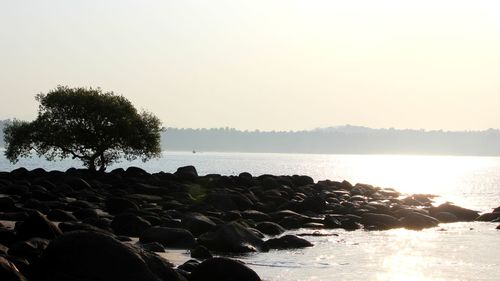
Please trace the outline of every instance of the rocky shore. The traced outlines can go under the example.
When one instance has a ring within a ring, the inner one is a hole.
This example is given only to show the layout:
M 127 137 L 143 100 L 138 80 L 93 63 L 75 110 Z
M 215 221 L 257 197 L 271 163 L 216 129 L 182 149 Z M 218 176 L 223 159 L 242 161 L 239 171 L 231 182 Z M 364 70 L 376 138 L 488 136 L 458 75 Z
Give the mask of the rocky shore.
M 180 167 L 174 174 L 160 172 L 151 174 L 139 168 L 117 169 L 107 173 L 93 173 L 86 170 L 70 169 L 65 172 L 37 169 L 30 171 L 22 168 L 0 174 L 0 280 L 65 281 L 92 281 L 115 280 L 125 281 L 216 280 L 262 280 L 253 270 L 236 260 L 225 257 L 234 254 L 315 246 L 304 236 L 288 235 L 287 230 L 303 228 L 311 230 L 311 236 L 317 229 L 343 229 L 349 231 L 381 231 L 394 228 L 419 230 L 457 221 L 500 221 L 500 207 L 484 214 L 448 203 L 432 206 L 433 195 L 419 194 L 404 196 L 397 191 L 364 184 L 353 185 L 347 181 L 339 182 L 327 180 L 316 182 L 308 176 L 284 176 L 264 175 L 255 177 L 248 173 L 233 176 L 211 175 L 199 176 L 193 166 Z M 174 265 L 156 253 L 182 248 L 189 251 L 192 259 L 181 265 Z

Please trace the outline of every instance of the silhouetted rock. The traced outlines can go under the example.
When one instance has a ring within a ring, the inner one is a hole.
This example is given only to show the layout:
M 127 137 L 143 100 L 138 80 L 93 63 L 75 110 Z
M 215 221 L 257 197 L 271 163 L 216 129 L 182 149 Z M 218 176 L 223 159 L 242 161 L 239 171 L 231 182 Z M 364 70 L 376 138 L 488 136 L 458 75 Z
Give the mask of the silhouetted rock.
M 61 234 L 61 230 L 53 223 L 48 220 L 40 213 L 35 211 L 31 213 L 27 219 L 20 223 L 15 226 L 16 233 L 19 238 L 24 240 L 37 237 L 49 239 L 53 239 Z
M 63 235 L 51 242 L 41 257 L 39 269 L 37 276 L 39 281 L 54 281 L 81 280 L 134 281 L 185 280 L 179 275 L 171 268 L 172 265 L 156 255 L 143 251 L 136 247 L 124 244 L 109 236 L 94 232 L 72 232 Z
M 215 231 L 206 233 L 202 235 L 198 238 L 198 243 L 206 247 L 210 250 L 214 251 L 238 253 L 252 252 L 264 250 L 267 250 L 262 239 L 258 237 L 255 233 L 240 224 L 236 222 L 231 222 L 218 227 Z
M 261 281 L 260 277 L 251 269 L 246 266 L 242 263 L 231 259 L 225 258 L 212 258 L 208 259 L 197 266 L 192 272 L 190 277 L 190 281 L 204 281 L 208 280 L 227 281 Z
M 431 214 L 431 215 L 436 213 L 443 212 L 447 212 L 452 214 L 456 216 L 459 221 L 472 221 L 476 219 L 479 215 L 479 212 L 454 205 L 450 203 L 445 203 L 443 204 L 442 204 L 437 207 L 433 207 L 429 210 Z
M 311 247 L 314 245 L 313 244 L 306 240 L 302 238 L 300 238 L 294 235 L 287 235 L 277 238 L 273 238 L 266 241 L 265 244 L 269 249 L 289 249 L 298 248 Z
M 63 222 L 72 221 L 76 221 L 77 219 L 74 215 L 66 211 L 58 209 L 53 209 L 47 213 L 47 218 L 52 221 Z
M 446 223 L 457 222 L 458 220 L 457 216 L 454 215 L 454 214 L 447 212 L 435 212 L 434 214 L 433 212 L 433 217 L 437 219 L 441 222 Z
M 255 225 L 256 229 L 267 235 L 279 235 L 285 232 L 285 229 L 278 224 L 277 223 L 269 222 L 261 222 Z
M 216 225 L 211 219 L 204 215 L 199 213 L 189 213 L 185 215 L 184 216 L 181 221 L 182 226 L 190 231 L 193 235 L 198 236 L 213 229 Z
M 138 210 L 138 206 L 133 202 L 129 200 L 122 198 L 118 198 L 114 197 L 116 198 L 109 198 L 105 201 L 106 211 L 113 215 L 132 211 L 136 211 Z
M 193 166 L 186 166 L 182 167 L 179 167 L 175 173 L 174 174 L 178 176 L 180 179 L 187 180 L 195 180 L 198 176 L 198 174 L 195 167 Z
M 477 221 L 492 221 L 496 220 L 500 218 L 500 212 L 493 212 L 491 213 L 487 213 L 483 214 L 476 218 Z
M 420 230 L 426 228 L 434 227 L 438 225 L 439 221 L 436 219 L 430 216 L 425 215 L 417 212 L 414 212 L 407 215 L 400 219 L 401 224 L 404 228 L 416 230 Z
M 190 251 L 190 253 L 191 257 L 204 260 L 210 258 L 212 258 L 212 254 L 210 252 L 206 247 L 200 245 Z
M 115 216 L 110 225 L 116 235 L 121 235 L 138 237 L 142 232 L 151 227 L 151 225 L 148 221 L 141 218 L 136 215 L 124 213 L 125 214 L 120 214 Z
M 366 227 L 373 227 L 376 229 L 387 229 L 394 228 L 402 226 L 401 225 L 400 221 L 396 218 L 392 216 L 384 214 L 369 213 L 365 213 L 361 215 L 361 223 Z
M 194 247 L 196 242 L 192 234 L 187 230 L 178 228 L 156 227 L 152 227 L 142 232 L 139 239 L 142 243 L 157 242 L 168 248 L 183 248 L 188 249 Z

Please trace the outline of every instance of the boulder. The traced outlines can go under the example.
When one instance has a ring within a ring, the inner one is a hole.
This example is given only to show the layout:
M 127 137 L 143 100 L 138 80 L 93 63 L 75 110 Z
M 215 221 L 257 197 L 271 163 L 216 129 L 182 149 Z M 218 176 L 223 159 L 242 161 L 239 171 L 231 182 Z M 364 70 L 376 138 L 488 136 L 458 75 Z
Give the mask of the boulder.
M 133 214 L 126 213 L 115 216 L 111 223 L 111 227 L 116 235 L 121 235 L 137 237 L 140 236 L 142 232 L 151 227 L 151 225 L 148 221 L 141 218 Z
M 187 180 L 195 180 L 198 176 L 198 174 L 195 167 L 193 166 L 186 166 L 182 167 L 179 167 L 175 173 L 174 174 L 178 176 L 180 179 Z
M 236 280 L 241 281 L 259 281 L 261 280 L 257 273 L 242 263 L 231 259 L 219 257 L 220 258 L 214 258 L 208 259 L 197 266 L 192 272 L 190 277 L 190 281 L 204 281 L 208 280 L 227 281 L 232 281 Z
M 259 230 L 261 232 L 267 235 L 279 235 L 285 232 L 285 229 L 278 224 L 273 222 L 269 222 L 267 221 L 265 222 L 261 222 L 256 224 L 255 228 Z
M 140 242 L 143 243 L 157 242 L 168 248 L 181 248 L 188 249 L 194 247 L 196 242 L 192 234 L 188 230 L 184 229 L 177 228 L 157 227 L 152 227 L 142 232 L 142 233 L 139 237 Z
M 154 252 L 165 252 L 165 249 L 162 244 L 161 244 L 157 242 L 154 242 L 150 243 L 140 243 L 139 246 L 146 250 Z
M 15 229 L 17 235 L 20 239 L 24 240 L 37 237 L 49 239 L 55 238 L 61 234 L 61 230 L 53 223 L 48 220 L 39 212 L 36 211 L 31 213 L 27 219 L 20 223 L 16 225 Z
M 265 242 L 265 245 L 270 249 L 291 249 L 298 248 L 311 247 L 314 245 L 313 244 L 306 240 L 302 238 L 300 238 L 294 235 L 286 235 L 281 237 L 277 238 L 270 239 Z
M 454 214 L 447 212 L 437 212 L 432 214 L 432 216 L 437 219 L 441 222 L 446 223 L 457 222 L 458 220 L 458 219 Z
M 456 216 L 459 222 L 460 221 L 472 221 L 476 219 L 479 215 L 478 211 L 468 209 L 448 203 L 444 203 L 437 207 L 431 207 L 429 211 L 431 215 L 433 215 L 440 212 L 447 212 L 452 214 Z
M 57 209 L 53 209 L 47 213 L 47 218 L 52 221 L 63 222 L 72 221 L 76 221 L 77 219 L 75 216 L 68 212 L 63 210 Z
M 5 258 L 0 256 L 0 280 L 5 281 L 26 281 L 26 279 L 19 271 L 16 267 L 15 265 Z
M 211 219 L 204 215 L 199 213 L 188 213 L 182 218 L 181 222 L 182 226 L 190 231 L 193 235 L 198 236 L 213 229 L 216 225 Z
M 19 241 L 11 245 L 8 250 L 9 255 L 28 259 L 26 260 L 32 261 L 38 258 L 42 253 L 45 249 L 49 243 L 49 241 L 45 239 L 39 238 L 34 238 L 24 241 Z
M 200 245 L 190 251 L 190 254 L 192 258 L 204 260 L 213 257 L 209 250 L 205 247 Z
M 200 236 L 198 240 L 198 243 L 206 247 L 210 250 L 224 252 L 240 253 L 261 251 L 263 250 L 267 250 L 262 239 L 258 237 L 258 235 L 237 222 L 230 222 L 219 227 L 215 231 L 206 233 Z
M 365 213 L 361 215 L 361 222 L 365 227 L 379 229 L 385 229 L 396 228 L 401 226 L 401 224 L 398 219 L 393 216 L 384 214 L 370 213 Z
M 500 212 L 494 212 L 490 213 L 486 213 L 481 215 L 477 218 L 475 219 L 478 221 L 492 221 L 496 220 L 500 218 Z
M 439 222 L 440 221 L 430 216 L 422 214 L 417 212 L 413 212 L 403 217 L 399 220 L 404 228 L 415 230 L 421 230 L 421 229 L 433 227 L 438 226 Z
M 99 216 L 95 208 L 82 208 L 77 210 L 72 213 L 78 220 L 84 220 L 90 218 L 98 218 Z
M 106 211 L 114 215 L 121 213 L 137 211 L 139 209 L 137 205 L 133 202 L 129 200 L 123 198 L 113 197 L 114 198 L 109 198 L 105 201 Z
M 184 280 L 172 267 L 170 263 L 155 254 L 141 250 L 136 247 L 124 244 L 110 236 L 94 232 L 77 231 L 65 234 L 51 241 L 49 245 L 40 258 L 39 264 L 38 281 L 74 281 L 78 280 L 95 281 L 105 280 L 110 281 L 137 281 Z

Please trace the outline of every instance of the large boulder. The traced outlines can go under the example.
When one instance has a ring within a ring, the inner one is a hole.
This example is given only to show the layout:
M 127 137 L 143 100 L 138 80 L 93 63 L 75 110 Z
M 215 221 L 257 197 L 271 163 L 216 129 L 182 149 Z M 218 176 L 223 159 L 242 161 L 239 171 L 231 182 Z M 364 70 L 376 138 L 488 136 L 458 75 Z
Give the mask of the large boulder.
M 190 231 L 193 235 L 198 236 L 213 229 L 216 225 L 211 219 L 204 215 L 199 213 L 188 213 L 182 218 L 181 222 L 182 226 Z
M 151 227 L 151 225 L 148 221 L 141 218 L 133 214 L 123 213 L 125 214 L 116 215 L 111 223 L 111 227 L 116 235 L 121 235 L 137 237 L 140 236 L 142 232 Z
M 421 229 L 433 227 L 438 226 L 439 222 L 439 220 L 427 215 L 416 212 L 413 212 L 403 217 L 399 220 L 404 228 L 415 230 L 421 230 Z
M 265 245 L 270 249 L 290 249 L 299 248 L 312 247 L 313 245 L 312 243 L 302 238 L 300 238 L 294 235 L 287 235 L 277 238 L 270 239 L 265 242 Z
M 206 233 L 200 236 L 198 240 L 198 243 L 206 247 L 210 250 L 224 252 L 241 253 L 267 250 L 262 239 L 254 232 L 240 224 L 236 222 L 231 222 L 221 226 L 215 231 Z
M 481 215 L 477 218 L 475 219 L 478 221 L 494 221 L 500 219 L 500 212 L 493 212 L 491 213 L 486 213 Z
M 138 206 L 133 202 L 130 200 L 122 198 L 114 197 L 112 198 L 108 198 L 105 202 L 106 209 L 109 213 L 114 215 L 116 214 L 129 212 L 133 212 L 138 210 Z
M 383 229 L 387 229 L 399 227 L 401 226 L 401 224 L 398 219 L 393 216 L 384 214 L 372 213 L 365 213 L 361 215 L 361 222 L 364 226 L 368 228 Z
M 40 258 L 37 276 L 39 281 L 75 281 L 79 280 L 92 281 L 100 281 L 104 280 L 111 281 L 153 281 L 170 280 L 174 281 L 185 280 L 171 268 L 171 264 L 154 254 L 143 251 L 133 246 L 124 244 L 110 236 L 94 232 L 77 231 L 65 234 L 52 241 Z
M 279 235 L 285 232 L 285 229 L 277 223 L 271 222 L 265 221 L 267 222 L 261 222 L 257 224 L 256 224 L 255 228 L 261 232 L 267 235 Z
M 143 243 L 157 242 L 168 248 L 191 248 L 195 246 L 196 242 L 192 234 L 187 230 L 178 228 L 158 227 L 152 227 L 144 231 L 143 231 L 139 238 L 140 242 Z
M 31 213 L 27 219 L 20 223 L 16 225 L 15 229 L 17 235 L 20 239 L 24 240 L 37 237 L 49 239 L 55 238 L 61 234 L 61 230 L 53 223 L 48 220 L 39 212 L 36 211 Z
M 459 222 L 460 221 L 472 221 L 476 219 L 479 215 L 478 211 L 468 209 L 448 203 L 443 203 L 445 204 L 442 204 L 437 207 L 432 207 L 429 211 L 431 215 L 433 215 L 440 212 L 447 212 L 452 214 L 456 216 Z
M 259 281 L 261 280 L 257 273 L 242 263 L 231 259 L 218 257 L 220 258 L 214 258 L 208 259 L 197 266 L 193 270 L 189 279 L 191 281 L 204 281 L 208 280 L 227 281 Z
M 175 173 L 174 174 L 178 176 L 180 179 L 187 180 L 195 180 L 198 176 L 198 174 L 195 167 L 193 166 L 186 166 L 182 167 L 179 167 Z

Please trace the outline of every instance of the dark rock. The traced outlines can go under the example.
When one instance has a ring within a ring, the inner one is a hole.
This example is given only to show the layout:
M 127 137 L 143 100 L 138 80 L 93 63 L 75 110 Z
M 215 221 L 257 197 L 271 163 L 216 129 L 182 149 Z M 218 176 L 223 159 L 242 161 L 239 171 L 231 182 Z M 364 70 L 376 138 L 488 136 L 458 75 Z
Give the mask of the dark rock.
M 8 197 L 0 197 L 0 212 L 10 212 L 15 211 L 18 209 L 15 205 L 15 201 L 12 198 Z
M 22 221 L 26 220 L 29 216 L 30 215 L 26 212 L 7 212 L 5 213 L 0 213 L 0 220 L 13 221 Z
M 437 207 L 433 207 L 429 210 L 431 215 L 434 215 L 435 213 L 444 212 L 448 212 L 456 216 L 459 222 L 460 221 L 472 221 L 476 219 L 479 215 L 479 212 L 454 205 L 450 203 L 444 203 Z
M 92 208 L 83 208 L 78 210 L 77 210 L 72 213 L 77 219 L 82 220 L 88 219 L 91 218 L 98 218 L 99 216 L 96 210 Z
M 52 210 L 48 212 L 47 217 L 49 220 L 54 221 L 60 222 L 75 221 L 78 219 L 70 213 L 59 209 L 52 209 Z
M 495 212 L 491 213 L 486 213 L 481 215 L 477 218 L 475 219 L 478 221 L 492 221 L 496 220 L 500 218 L 500 212 Z
M 149 250 L 147 251 L 158 252 L 165 252 L 165 249 L 162 244 L 161 244 L 157 242 L 154 242 L 150 243 L 141 243 L 140 246 L 144 249 Z
M 256 222 L 269 221 L 271 220 L 271 217 L 269 215 L 259 211 L 253 210 L 246 210 L 240 213 L 244 219 L 250 219 Z
M 26 279 L 19 271 L 15 265 L 5 258 L 0 256 L 0 280 L 5 281 L 26 281 Z
M 43 215 L 38 212 L 32 212 L 27 219 L 20 223 L 16 224 L 15 228 L 17 236 L 21 239 L 25 240 L 31 238 L 39 237 L 42 238 L 51 239 L 55 238 L 61 234 L 61 230 L 53 223 L 46 219 Z
M 236 222 L 231 222 L 218 227 L 215 231 L 206 233 L 200 236 L 198 240 L 198 243 L 213 251 L 228 252 L 238 253 L 253 252 L 261 250 L 267 250 L 262 239 L 258 237 L 255 233 L 240 224 Z
M 191 272 L 201 263 L 197 262 L 199 261 L 193 260 L 192 259 L 185 262 L 185 263 L 177 267 L 180 269 L 187 272 Z
M 195 167 L 193 166 L 186 166 L 182 167 L 179 167 L 175 173 L 174 174 L 178 176 L 180 179 L 185 180 L 195 180 L 198 176 L 198 174 Z
M 68 177 L 65 182 L 68 185 L 73 189 L 76 190 L 87 190 L 91 189 L 91 188 L 90 184 L 81 178 L 77 177 Z
M 126 245 L 111 237 L 100 233 L 92 232 L 72 232 L 63 235 L 51 242 L 40 258 L 38 281 L 94 280 L 123 281 L 149 281 L 170 280 L 175 281 L 184 279 L 171 268 L 172 265 L 160 257 L 150 252 L 145 252 L 134 246 Z
M 157 242 L 168 248 L 193 248 L 196 242 L 192 234 L 187 230 L 178 228 L 156 227 L 152 227 L 144 231 L 143 231 L 139 238 L 140 242 L 142 243 Z
M 47 212 L 51 210 L 50 209 L 45 203 L 35 199 L 27 199 L 24 204 L 24 208 L 36 210 L 44 214 L 49 213 Z
M 266 241 L 265 244 L 269 249 L 287 249 L 300 248 L 309 247 L 313 246 L 313 244 L 306 240 L 298 237 L 294 235 L 287 235 L 277 238 L 273 238 Z
M 458 219 L 454 214 L 447 212 L 437 212 L 433 214 L 433 217 L 437 219 L 441 222 L 446 223 L 457 222 L 458 220 Z
M 285 232 L 285 229 L 278 224 L 273 222 L 261 222 L 256 224 L 256 229 L 267 235 L 279 235 Z
M 401 224 L 398 219 L 392 216 L 384 214 L 369 213 L 365 213 L 361 215 L 361 223 L 366 227 L 375 227 L 375 229 L 387 229 L 399 227 L 401 226 Z
M 64 233 L 75 231 L 90 231 L 97 232 L 109 235 L 113 235 L 112 234 L 109 230 L 100 228 L 86 223 L 76 222 L 63 222 L 58 225 L 61 231 Z
M 211 258 L 203 262 L 194 269 L 190 277 L 190 281 L 204 281 L 208 280 L 227 281 L 261 281 L 260 277 L 251 269 L 240 262 L 231 259 L 225 258 Z
M 114 215 L 121 213 L 131 212 L 136 211 L 139 209 L 137 205 L 133 202 L 129 200 L 122 198 L 118 198 L 114 197 L 116 198 L 110 198 L 105 201 L 106 211 Z
M 213 229 L 216 225 L 211 219 L 204 215 L 199 213 L 188 213 L 182 218 L 181 222 L 182 226 L 190 231 L 193 235 L 198 236 Z
M 213 257 L 209 250 L 205 247 L 200 245 L 190 251 L 190 254 L 192 258 L 194 258 L 204 260 Z
M 403 217 L 399 220 L 404 228 L 416 230 L 420 230 L 426 228 L 434 227 L 438 226 L 439 222 L 440 221 L 430 216 L 425 215 L 417 212 L 413 212 Z
M 24 241 L 20 241 L 13 244 L 9 247 L 8 254 L 14 256 L 18 257 L 25 258 L 30 261 L 37 259 L 42 253 L 50 242 L 46 239 L 38 238 L 34 238 Z
M 293 177 L 292 175 L 292 180 L 295 185 L 299 186 L 303 186 L 307 185 L 314 184 L 314 181 L 311 177 L 303 175 L 294 175 Z
M 120 214 L 114 217 L 113 221 L 111 223 L 111 227 L 116 235 L 121 235 L 137 237 L 140 236 L 142 232 L 151 227 L 151 225 L 148 221 L 141 218 L 133 214 L 129 214 L 123 213 L 125 214 Z

